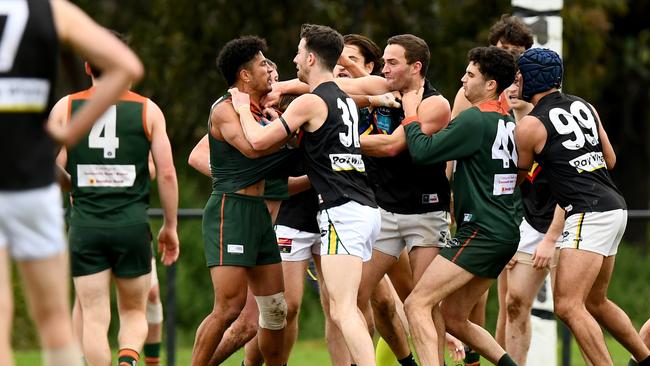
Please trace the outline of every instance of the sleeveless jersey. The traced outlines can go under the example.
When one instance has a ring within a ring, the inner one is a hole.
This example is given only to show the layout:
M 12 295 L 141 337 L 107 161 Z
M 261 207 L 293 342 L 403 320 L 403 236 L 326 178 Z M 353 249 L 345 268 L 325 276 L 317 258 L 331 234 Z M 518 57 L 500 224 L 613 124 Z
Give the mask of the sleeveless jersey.
M 411 123 L 405 127 L 409 150 L 415 163 L 429 163 L 456 160 L 453 183 L 455 219 L 458 224 L 457 236 L 464 238 L 473 238 L 515 245 L 519 242 L 519 219 L 516 213 L 516 200 L 514 196 L 517 177 L 517 157 L 514 139 L 514 120 L 503 108 L 497 100 L 492 100 L 464 111 L 455 118 L 447 128 L 431 136 L 424 135 L 418 123 Z
M 361 153 L 358 130 L 358 110 L 354 101 L 333 82 L 329 81 L 319 85 L 312 93 L 320 97 L 327 106 L 328 112 L 326 120 L 317 130 L 310 132 L 304 131 L 300 144 L 305 154 L 307 161 L 307 174 L 314 188 L 319 195 L 321 209 L 326 209 L 343 204 L 351 200 L 370 207 L 376 207 L 373 193 L 369 186 Z
M 387 211 L 402 214 L 416 214 L 435 211 L 449 211 L 450 197 L 450 189 L 449 182 L 445 174 L 446 162 L 421 165 L 414 164 L 407 149 L 406 149 L 394 157 L 364 157 L 368 170 L 368 174 L 378 205 Z M 373 109 L 374 133 L 392 134 L 404 118 L 404 112 L 402 108 L 392 108 L 381 107 Z M 426 79 L 423 98 L 441 95 Z
M 150 149 L 150 133 L 146 125 L 146 111 L 148 99 L 133 92 L 127 92 L 96 121 L 89 134 L 74 147 L 68 149 L 66 170 L 71 174 L 72 186 L 72 205 L 70 215 L 70 224 L 77 226 L 104 227 L 121 226 L 148 222 L 147 209 L 149 204 L 150 178 L 148 167 L 148 157 Z M 94 91 L 94 87 L 84 91 L 70 95 L 68 101 L 68 117 L 84 104 Z
M 549 180 L 545 170 L 543 170 L 539 164 L 535 162 L 524 180 L 519 187 L 521 191 L 525 219 L 534 229 L 542 233 L 547 232 L 553 218 L 556 202 L 552 194 Z
M 282 171 L 293 161 L 289 158 L 299 155 L 297 152 L 285 148 L 266 156 L 254 159 L 248 158 L 233 146 L 224 141 L 218 140 L 208 133 L 210 150 L 210 164 L 212 179 L 213 192 L 220 193 L 233 193 L 241 189 L 249 186 L 264 179 L 288 174 Z M 219 104 L 223 102 L 231 103 L 230 95 L 226 94 L 217 100 L 211 107 L 211 111 Z
M 316 233 L 320 233 L 317 217 L 319 208 L 317 195 L 314 189 L 311 188 L 307 190 L 290 196 L 288 200 L 284 200 L 281 204 L 276 220 L 276 224 L 285 226 L 305 232 Z M 304 163 L 296 165 L 290 176 L 299 176 L 304 175 L 306 170 Z
M 561 207 L 565 209 L 567 216 L 575 213 L 600 212 L 617 209 L 626 209 L 625 199 L 613 182 L 607 169 L 598 132 L 599 123 L 591 106 L 580 97 L 554 92 L 543 97 L 529 114 L 539 119 L 547 130 L 547 138 L 544 148 L 535 158 L 548 175 L 552 192 Z
M 48 114 L 53 105 L 53 98 L 58 60 L 58 40 L 49 0 L 17 0 L 0 2 L 0 171 L 0 190 L 23 190 L 44 187 L 55 182 L 55 145 L 45 129 Z

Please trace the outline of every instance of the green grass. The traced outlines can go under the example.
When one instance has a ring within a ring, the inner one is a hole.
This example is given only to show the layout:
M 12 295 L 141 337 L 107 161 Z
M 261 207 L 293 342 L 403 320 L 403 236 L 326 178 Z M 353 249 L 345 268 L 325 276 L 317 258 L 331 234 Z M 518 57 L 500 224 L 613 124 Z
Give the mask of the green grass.
M 304 340 L 298 342 L 293 351 L 289 361 L 289 365 L 325 366 L 330 364 L 325 342 L 322 340 Z M 37 366 L 41 365 L 40 352 L 36 351 L 17 351 L 15 354 L 16 365 L 21 366 Z M 609 350 L 612 356 L 614 365 L 626 365 L 629 358 L 629 354 L 624 348 L 611 338 L 607 339 Z M 179 348 L 177 352 L 176 365 L 180 366 L 189 365 L 191 356 L 191 348 Z M 580 353 L 574 340 L 572 343 L 572 351 L 571 366 L 584 366 L 585 364 L 581 357 Z M 243 351 L 241 350 L 226 361 L 223 365 L 228 366 L 240 366 L 243 356 Z M 558 345 L 558 366 L 562 366 L 560 362 L 560 348 Z M 492 364 L 482 360 L 481 365 L 487 366 Z M 163 360 L 162 365 L 168 365 L 163 354 Z M 448 361 L 448 366 L 456 365 L 455 363 Z M 393 365 L 398 365 L 396 361 Z

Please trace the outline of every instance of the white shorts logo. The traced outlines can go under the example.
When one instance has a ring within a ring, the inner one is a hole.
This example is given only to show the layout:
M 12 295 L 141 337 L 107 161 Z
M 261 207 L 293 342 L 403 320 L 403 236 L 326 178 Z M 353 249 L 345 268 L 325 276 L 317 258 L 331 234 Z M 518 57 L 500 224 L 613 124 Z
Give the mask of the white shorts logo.
M 243 245 L 235 244 L 231 244 L 227 245 L 227 251 L 228 253 L 237 254 L 243 254 L 244 252 L 244 247 Z
M 495 174 L 494 177 L 493 191 L 493 195 L 497 196 L 500 195 L 508 195 L 513 194 L 516 184 L 517 178 L 517 174 Z
M 79 164 L 77 167 L 77 185 L 80 187 L 132 187 L 136 178 L 136 172 L 135 165 L 106 165 L 84 164 Z
M 573 159 L 569 161 L 570 165 L 576 168 L 579 174 L 585 171 L 590 172 L 606 167 L 605 159 L 602 152 L 589 152 Z
M 350 171 L 352 170 L 360 172 L 365 172 L 365 167 L 364 163 L 360 154 L 330 154 L 331 166 L 333 171 Z

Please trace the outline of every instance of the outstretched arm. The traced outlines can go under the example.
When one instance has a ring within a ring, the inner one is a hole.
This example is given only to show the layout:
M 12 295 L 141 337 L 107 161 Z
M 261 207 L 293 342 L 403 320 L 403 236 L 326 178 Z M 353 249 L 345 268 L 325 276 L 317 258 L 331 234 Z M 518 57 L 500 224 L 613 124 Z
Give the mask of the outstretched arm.
M 72 118 L 69 124 L 64 128 L 49 129 L 51 134 L 55 140 L 67 146 L 75 145 L 78 141 L 88 133 L 94 123 L 110 105 L 114 103 L 129 87 L 132 83 L 140 79 L 143 74 L 143 66 L 135 54 L 124 44 L 104 28 L 97 24 L 75 5 L 67 1 L 59 0 L 51 0 L 55 24 L 58 36 L 62 43 L 71 47 L 83 58 L 102 70 L 101 83 L 94 94 Z

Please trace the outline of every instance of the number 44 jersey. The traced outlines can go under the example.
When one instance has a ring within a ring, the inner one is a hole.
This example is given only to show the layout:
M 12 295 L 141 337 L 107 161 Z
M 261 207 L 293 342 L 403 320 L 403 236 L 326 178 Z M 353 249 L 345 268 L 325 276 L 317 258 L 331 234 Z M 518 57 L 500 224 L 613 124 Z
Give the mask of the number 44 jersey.
M 67 151 L 67 161 L 66 170 L 70 173 L 72 182 L 72 197 L 73 201 L 70 219 L 70 225 L 100 227 L 147 223 L 147 211 L 149 201 L 150 181 L 148 166 L 148 159 L 150 148 L 150 132 L 147 128 L 146 115 L 148 99 L 132 92 L 127 92 L 116 104 L 111 106 L 96 122 L 88 135 L 75 146 Z M 94 88 L 68 96 L 68 119 L 92 95 Z
M 599 134 L 599 122 L 592 107 L 582 99 L 575 96 L 554 92 L 543 97 L 529 115 L 540 119 L 547 132 L 547 138 L 544 148 L 535 159 L 548 174 L 552 192 L 558 202 L 565 210 L 568 216 L 575 213 L 592 212 L 600 212 L 618 209 L 627 209 L 624 199 L 612 180 L 607 169 Z
M 405 128 L 409 151 L 415 163 L 424 164 L 456 160 L 452 185 L 454 196 L 454 208 L 455 218 L 458 225 L 456 236 L 516 245 L 519 240 L 518 218 L 514 193 L 517 179 L 517 156 L 514 138 L 515 121 L 503 108 L 497 100 L 492 100 L 473 107 L 459 114 L 448 127 L 431 136 L 422 133 L 419 123 L 410 123 Z

